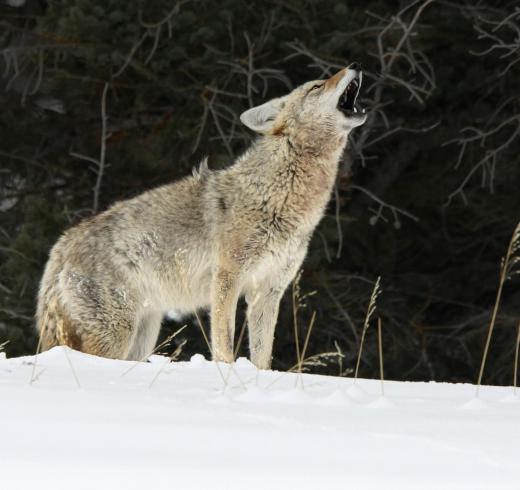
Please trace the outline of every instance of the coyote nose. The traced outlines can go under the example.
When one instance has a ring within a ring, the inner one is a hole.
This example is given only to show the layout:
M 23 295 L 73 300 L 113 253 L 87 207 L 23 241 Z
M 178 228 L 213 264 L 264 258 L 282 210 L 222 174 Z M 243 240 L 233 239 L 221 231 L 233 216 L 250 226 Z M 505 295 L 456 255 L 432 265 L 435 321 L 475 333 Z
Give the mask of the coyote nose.
M 358 71 L 360 71 L 362 67 L 360 62 L 352 62 L 348 67 L 348 69 Z

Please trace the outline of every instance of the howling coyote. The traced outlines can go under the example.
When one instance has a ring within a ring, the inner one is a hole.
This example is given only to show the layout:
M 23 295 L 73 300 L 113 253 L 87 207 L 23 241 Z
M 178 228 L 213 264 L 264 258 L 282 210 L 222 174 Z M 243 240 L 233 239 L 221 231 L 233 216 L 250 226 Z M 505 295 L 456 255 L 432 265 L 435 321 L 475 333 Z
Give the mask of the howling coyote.
M 306 254 L 310 238 L 327 205 L 336 176 L 339 161 L 351 130 L 365 122 L 366 114 L 355 106 L 362 78 L 359 64 L 354 63 L 328 79 L 307 82 L 286 95 L 250 109 L 240 115 L 242 123 L 260 135 L 248 150 L 228 169 L 209 171 L 204 163 L 194 175 L 122 202 L 66 231 L 52 249 L 40 286 L 36 320 L 44 350 L 62 343 L 87 353 L 114 358 L 139 360 L 151 353 L 157 340 L 163 316 L 172 310 L 180 315 L 210 308 L 212 356 L 215 360 L 232 362 L 236 307 L 239 297 L 245 295 L 251 360 L 259 368 L 270 368 L 275 327 L 281 297 L 298 270 Z

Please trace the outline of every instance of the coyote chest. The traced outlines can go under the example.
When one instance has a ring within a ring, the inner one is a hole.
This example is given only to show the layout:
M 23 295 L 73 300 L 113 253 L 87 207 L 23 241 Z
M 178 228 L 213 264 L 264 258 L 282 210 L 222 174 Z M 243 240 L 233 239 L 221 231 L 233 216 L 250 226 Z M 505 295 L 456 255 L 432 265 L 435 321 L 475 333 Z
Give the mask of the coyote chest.
M 312 232 L 321 218 L 329 199 L 336 173 L 336 169 L 317 165 L 311 169 L 295 169 L 290 167 L 283 173 L 277 175 L 265 193 L 261 202 L 262 224 L 267 233 L 283 240 L 290 236 L 294 238 L 294 234 L 303 236 Z

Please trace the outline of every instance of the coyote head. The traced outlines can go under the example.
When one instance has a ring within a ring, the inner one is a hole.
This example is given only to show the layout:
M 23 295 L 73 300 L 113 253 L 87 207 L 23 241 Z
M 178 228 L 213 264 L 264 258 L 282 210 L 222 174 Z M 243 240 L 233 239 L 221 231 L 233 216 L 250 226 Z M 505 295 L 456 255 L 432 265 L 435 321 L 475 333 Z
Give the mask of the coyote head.
M 339 137 L 342 141 L 351 129 L 364 123 L 366 119 L 366 112 L 357 106 L 356 101 L 362 82 L 362 74 L 359 63 L 353 63 L 348 67 L 343 69 L 328 79 L 307 82 L 295 89 L 286 96 L 274 99 L 261 105 L 245 111 L 240 118 L 245 125 L 255 132 L 266 135 L 285 135 L 309 142 L 309 138 L 316 139 L 323 137 Z

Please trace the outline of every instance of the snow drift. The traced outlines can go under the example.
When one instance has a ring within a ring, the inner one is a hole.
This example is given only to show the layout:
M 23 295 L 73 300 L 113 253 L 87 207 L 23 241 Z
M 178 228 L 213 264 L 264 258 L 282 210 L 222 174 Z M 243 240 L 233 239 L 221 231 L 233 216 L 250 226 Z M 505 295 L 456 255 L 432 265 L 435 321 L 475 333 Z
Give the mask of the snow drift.
M 233 367 L 215 364 L 198 355 L 189 362 L 170 363 L 165 357 L 153 356 L 148 364 L 98 358 L 60 347 L 39 355 L 34 367 L 34 357 L 0 359 L 0 489 L 138 489 L 163 487 L 179 489 L 314 489 L 335 488 L 392 489 L 520 489 L 520 470 L 518 446 L 520 439 L 520 393 L 515 397 L 512 388 L 482 387 L 479 398 L 475 398 L 475 386 L 431 383 L 386 382 L 383 398 L 379 381 L 340 378 L 259 371 L 245 359 L 239 359 Z

